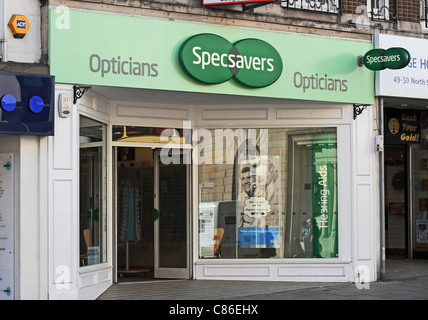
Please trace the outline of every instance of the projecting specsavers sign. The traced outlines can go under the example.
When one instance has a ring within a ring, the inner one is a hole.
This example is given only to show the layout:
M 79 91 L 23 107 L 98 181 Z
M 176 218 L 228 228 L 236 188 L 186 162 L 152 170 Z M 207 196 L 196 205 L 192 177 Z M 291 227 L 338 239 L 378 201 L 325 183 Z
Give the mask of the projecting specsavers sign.
M 357 55 L 373 49 L 373 44 L 366 42 L 335 39 L 244 28 L 239 28 L 199 23 L 177 21 L 76 10 L 68 10 L 68 25 L 63 25 L 64 18 L 53 7 L 50 11 L 50 69 L 57 83 L 63 83 L 164 90 L 305 100 L 370 104 L 374 103 L 374 79 L 372 71 L 357 66 Z M 98 30 L 96 36 L 87 32 L 94 25 L 104 26 Z M 70 48 L 69 43 L 80 43 Z M 139 30 L 131 34 L 129 30 Z
M 406 49 L 398 47 L 386 49 L 373 49 L 369 51 L 364 55 L 363 60 L 364 65 L 369 69 L 376 71 L 380 70 L 389 69 L 395 70 L 405 68 L 409 63 L 411 58 L 409 53 Z

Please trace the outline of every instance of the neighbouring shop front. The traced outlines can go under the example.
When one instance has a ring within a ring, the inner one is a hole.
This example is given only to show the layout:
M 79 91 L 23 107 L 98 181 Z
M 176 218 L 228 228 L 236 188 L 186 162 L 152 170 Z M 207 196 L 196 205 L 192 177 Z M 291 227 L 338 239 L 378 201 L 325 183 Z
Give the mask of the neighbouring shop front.
M 45 205 L 45 190 L 40 190 L 43 179 L 38 176 L 39 169 L 42 173 L 46 168 L 44 163 L 40 162 L 46 155 L 45 144 L 48 136 L 54 136 L 54 78 L 46 75 L 9 73 L 0 73 L 0 217 L 0 300 L 12 300 L 23 295 L 22 280 L 25 276 L 20 263 L 28 263 L 36 250 L 34 236 L 29 230 L 29 225 L 38 223 L 39 216 L 38 207 Z
M 94 298 L 114 282 L 152 278 L 269 280 L 276 281 L 355 281 L 356 270 L 366 270 L 365 280 L 373 281 L 377 278 L 378 235 L 375 227 L 377 220 L 374 135 L 371 107 L 356 117 L 356 105 L 374 104 L 373 71 L 358 66 L 356 58 L 372 48 L 372 42 L 343 40 L 146 17 L 50 8 L 50 67 L 56 81 L 56 96 L 74 100 L 71 113 L 56 118 L 51 181 L 57 195 L 51 201 L 70 208 L 68 212 L 52 212 L 54 233 L 51 239 L 52 273 L 60 265 L 69 267 L 69 278 L 51 282 L 51 294 L 60 296 L 69 294 L 77 298 Z M 58 27 L 57 23 L 67 12 L 70 26 Z M 95 34 L 87 33 L 90 24 L 100 26 Z
M 375 47 L 386 49 L 393 47 L 403 47 L 410 53 L 410 61 L 405 68 L 398 70 L 383 70 L 378 72 L 376 82 L 376 94 L 379 98 L 382 106 L 384 145 L 383 179 L 384 183 L 384 233 L 383 238 L 386 258 L 399 259 L 428 258 L 427 223 L 427 212 L 428 181 L 426 161 L 428 157 L 427 146 L 427 139 L 428 127 L 427 123 L 428 91 L 428 62 L 426 55 L 427 40 L 415 38 L 380 35 L 375 38 Z

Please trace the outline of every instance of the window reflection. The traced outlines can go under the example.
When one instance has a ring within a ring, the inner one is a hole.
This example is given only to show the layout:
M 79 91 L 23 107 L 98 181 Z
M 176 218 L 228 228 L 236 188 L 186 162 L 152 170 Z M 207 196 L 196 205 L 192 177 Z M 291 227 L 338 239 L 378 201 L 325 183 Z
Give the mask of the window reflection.
M 84 266 L 106 262 L 106 187 L 105 183 L 106 179 L 106 146 L 105 148 L 106 129 L 105 125 L 91 119 L 81 116 L 80 119 L 80 204 L 79 208 L 80 212 L 79 220 L 80 230 L 80 266 Z
M 190 139 L 189 135 L 190 131 L 182 128 L 180 129 L 168 128 L 146 127 L 114 125 L 112 135 L 113 141 L 128 142 L 156 143 L 164 143 L 173 142 L 182 144 L 189 143 Z
M 224 131 L 210 130 L 212 138 L 212 161 L 199 161 L 199 258 L 329 258 L 338 256 L 337 229 L 337 150 L 335 129 L 240 129 Z M 228 156 L 233 150 L 234 156 L 232 162 Z M 221 136 L 222 142 L 217 140 Z

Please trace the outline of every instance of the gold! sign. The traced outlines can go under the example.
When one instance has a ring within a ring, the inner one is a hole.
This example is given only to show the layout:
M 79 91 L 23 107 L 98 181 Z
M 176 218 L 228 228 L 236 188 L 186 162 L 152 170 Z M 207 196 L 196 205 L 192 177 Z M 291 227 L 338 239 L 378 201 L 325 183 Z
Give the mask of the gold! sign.
M 385 144 L 401 144 L 420 143 L 420 111 L 414 110 L 387 109 L 385 116 Z

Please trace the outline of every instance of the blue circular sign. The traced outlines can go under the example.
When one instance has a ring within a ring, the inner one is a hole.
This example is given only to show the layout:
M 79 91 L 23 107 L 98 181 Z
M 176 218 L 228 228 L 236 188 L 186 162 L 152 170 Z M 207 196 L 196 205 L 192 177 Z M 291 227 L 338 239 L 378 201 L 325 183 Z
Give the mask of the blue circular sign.
M 39 113 L 43 110 L 44 106 L 44 102 L 42 98 L 38 96 L 34 96 L 30 98 L 29 104 L 30 110 L 34 112 L 35 113 Z
M 1 107 L 2 107 L 4 111 L 10 112 L 14 110 L 16 106 L 16 100 L 14 96 L 10 94 L 5 94 L 1 99 Z

